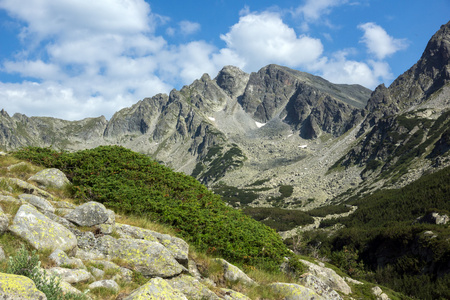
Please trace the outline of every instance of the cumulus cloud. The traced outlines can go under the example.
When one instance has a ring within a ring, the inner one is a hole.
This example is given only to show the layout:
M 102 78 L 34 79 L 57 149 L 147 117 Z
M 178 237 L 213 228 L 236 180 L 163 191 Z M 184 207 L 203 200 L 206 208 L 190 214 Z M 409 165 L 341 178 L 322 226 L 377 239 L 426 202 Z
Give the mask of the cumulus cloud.
M 370 22 L 359 25 L 358 28 L 364 31 L 364 34 L 361 40 L 361 42 L 365 44 L 369 52 L 373 54 L 376 58 L 381 60 L 391 55 L 400 50 L 407 48 L 408 44 L 405 39 L 396 39 L 388 35 L 386 31 L 381 27 L 374 23 Z
M 343 51 L 329 57 L 324 56 L 324 48 L 320 39 L 305 35 L 298 35 L 295 30 L 284 22 L 280 14 L 273 12 L 252 13 L 248 7 L 241 11 L 239 21 L 220 37 L 225 46 L 221 48 L 200 39 L 178 44 L 171 44 L 163 37 L 155 34 L 156 28 L 169 22 L 169 18 L 152 13 L 148 3 L 143 0 L 99 0 L 95 1 L 79 0 L 56 1 L 50 0 L 0 0 L 0 7 L 20 22 L 22 28 L 21 37 L 24 42 L 20 55 L 3 62 L 1 72 L 16 74 L 27 79 L 20 83 L 0 83 L 0 97 L 8 113 L 20 112 L 29 115 L 49 115 L 65 119 L 80 119 L 85 117 L 104 115 L 108 118 L 117 110 L 133 104 L 139 100 L 191 82 L 206 73 L 214 77 L 224 65 L 234 65 L 248 72 L 256 71 L 265 65 L 274 63 L 315 73 L 333 82 L 344 83 L 358 83 L 373 88 L 382 80 L 391 77 L 388 65 L 380 59 L 388 56 L 391 52 L 370 46 L 373 41 L 382 41 L 375 25 L 370 22 L 359 27 L 365 32 L 363 40 L 378 60 L 361 62 L 348 59 L 352 51 Z M 310 20 L 329 12 L 330 8 L 347 1 L 307 0 L 301 12 Z M 201 28 L 199 24 L 188 21 L 174 22 L 167 25 L 166 35 L 183 34 L 188 35 L 198 32 Z M 386 33 L 388 49 L 399 48 L 398 40 L 391 38 Z
M 323 53 L 323 47 L 321 41 L 304 35 L 298 36 L 293 29 L 286 25 L 277 13 L 264 12 L 259 14 L 249 14 L 241 17 L 238 23 L 232 26 L 229 32 L 225 35 L 221 35 L 221 39 L 225 41 L 228 49 L 245 59 L 244 69 L 250 70 L 254 70 L 271 63 L 283 64 L 292 67 L 298 67 L 314 61 Z
M 336 7 L 344 4 L 348 2 L 348 0 L 307 0 L 304 5 L 299 6 L 296 11 L 297 14 L 302 14 L 306 21 L 311 22 L 316 21 L 322 17 L 323 15 L 327 15 L 331 13 L 333 7 Z
M 184 20 L 186 21 L 182 21 L 179 23 L 180 31 L 185 35 L 189 35 L 195 33 L 199 31 L 201 27 L 202 26 L 198 23 L 188 21 Z

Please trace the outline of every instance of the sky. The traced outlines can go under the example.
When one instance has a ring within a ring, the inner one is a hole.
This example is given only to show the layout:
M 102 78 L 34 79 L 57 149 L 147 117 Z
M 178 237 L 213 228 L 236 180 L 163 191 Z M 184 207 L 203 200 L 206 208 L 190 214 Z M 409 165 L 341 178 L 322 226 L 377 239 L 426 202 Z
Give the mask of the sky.
M 194 1 L 94 0 L 0 0 L 0 109 L 5 109 L 9 115 L 20 113 L 30 116 L 45 116 L 74 120 L 104 115 L 108 120 L 116 111 L 149 97 L 188 85 L 206 73 L 213 79 L 225 65 L 234 65 L 249 73 L 254 72 L 269 64 L 278 64 L 320 76 L 334 83 L 360 84 L 372 90 L 381 83 L 387 85 L 417 62 L 432 35 L 450 19 L 450 0 L 281 0 L 277 1 L 257 0 L 198 0 Z

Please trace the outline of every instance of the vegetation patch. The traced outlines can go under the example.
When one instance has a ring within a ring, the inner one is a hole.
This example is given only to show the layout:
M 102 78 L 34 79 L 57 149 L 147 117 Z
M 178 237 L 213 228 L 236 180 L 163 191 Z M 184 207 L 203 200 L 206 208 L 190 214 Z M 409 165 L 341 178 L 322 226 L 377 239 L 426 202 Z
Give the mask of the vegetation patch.
M 276 269 L 289 252 L 275 231 L 237 210 L 227 206 L 218 195 L 214 194 L 190 176 L 175 172 L 143 155 L 118 146 L 102 146 L 97 148 L 73 153 L 57 152 L 51 149 L 31 147 L 15 152 L 16 157 L 49 167 L 57 168 L 63 171 L 72 182 L 72 192 L 79 202 L 98 201 L 120 213 L 141 216 L 166 224 L 174 228 L 182 238 L 193 244 L 197 249 L 222 257 L 233 262 Z M 232 147 L 229 157 L 241 150 Z
M 249 207 L 242 210 L 246 214 L 266 225 L 269 226 L 277 231 L 286 231 L 295 228 L 295 227 L 310 224 L 314 222 L 314 220 L 311 216 L 306 213 L 302 211 L 277 208 L 251 208 Z

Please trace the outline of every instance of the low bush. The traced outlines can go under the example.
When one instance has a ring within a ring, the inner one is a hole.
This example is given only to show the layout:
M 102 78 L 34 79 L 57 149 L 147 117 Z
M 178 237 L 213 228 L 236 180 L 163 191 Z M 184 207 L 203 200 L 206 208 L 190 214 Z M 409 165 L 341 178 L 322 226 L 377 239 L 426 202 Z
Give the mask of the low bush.
M 272 229 L 254 220 L 250 217 L 226 205 L 219 196 L 214 194 L 192 177 L 174 172 L 168 168 L 159 164 L 146 156 L 118 146 L 102 146 L 94 149 L 70 153 L 59 152 L 46 148 L 29 147 L 16 152 L 16 157 L 49 167 L 55 167 L 63 171 L 72 182 L 73 194 L 80 201 L 98 201 L 115 210 L 124 214 L 139 215 L 172 226 L 180 236 L 193 244 L 196 248 L 232 261 L 248 265 L 258 265 L 276 269 L 289 253 L 278 234 Z

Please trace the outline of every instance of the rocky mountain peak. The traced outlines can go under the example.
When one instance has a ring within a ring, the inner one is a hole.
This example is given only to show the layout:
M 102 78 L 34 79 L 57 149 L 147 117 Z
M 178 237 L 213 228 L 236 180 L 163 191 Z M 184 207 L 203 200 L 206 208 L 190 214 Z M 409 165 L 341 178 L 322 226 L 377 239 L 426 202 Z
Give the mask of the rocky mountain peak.
M 218 74 L 215 81 L 220 88 L 221 88 L 232 98 L 242 95 L 249 78 L 249 74 L 248 74 L 241 70 L 237 67 L 233 66 L 225 66 Z

